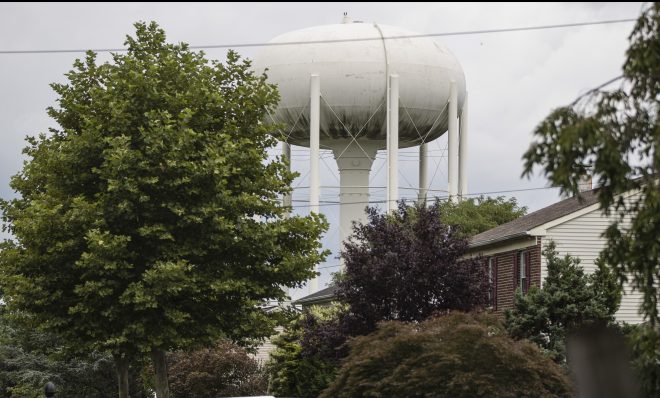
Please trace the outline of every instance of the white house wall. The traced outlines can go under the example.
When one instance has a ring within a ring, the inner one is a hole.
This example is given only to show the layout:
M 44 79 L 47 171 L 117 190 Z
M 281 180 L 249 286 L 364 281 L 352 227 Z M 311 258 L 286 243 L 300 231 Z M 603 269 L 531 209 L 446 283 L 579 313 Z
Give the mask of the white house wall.
M 589 273 L 594 272 L 596 268 L 595 261 L 605 246 L 606 240 L 602 236 L 606 229 L 615 219 L 614 215 L 606 217 L 598 208 L 558 225 L 548 228 L 542 242 L 542 248 L 545 249 L 550 240 L 554 241 L 561 256 L 568 254 L 580 258 L 582 267 Z M 617 320 L 632 323 L 638 323 L 643 320 L 638 311 L 641 301 L 641 295 L 638 291 L 633 293 L 629 285 L 628 285 L 623 287 L 625 293 L 622 299 L 620 308 L 616 315 Z M 542 256 L 541 263 L 541 281 L 545 280 L 547 273 L 546 260 Z M 630 224 L 630 216 L 624 219 L 624 227 Z M 633 195 L 630 199 L 637 197 L 639 195 Z

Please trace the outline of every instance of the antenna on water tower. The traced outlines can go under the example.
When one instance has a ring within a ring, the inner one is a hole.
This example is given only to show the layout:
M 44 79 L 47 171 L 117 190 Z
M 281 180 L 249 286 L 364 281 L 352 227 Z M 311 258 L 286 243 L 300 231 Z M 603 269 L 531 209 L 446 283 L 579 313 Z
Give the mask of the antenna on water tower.
M 343 13 L 342 23 L 345 24 L 351 23 L 352 21 L 350 17 L 348 17 L 348 13 L 346 12 Z

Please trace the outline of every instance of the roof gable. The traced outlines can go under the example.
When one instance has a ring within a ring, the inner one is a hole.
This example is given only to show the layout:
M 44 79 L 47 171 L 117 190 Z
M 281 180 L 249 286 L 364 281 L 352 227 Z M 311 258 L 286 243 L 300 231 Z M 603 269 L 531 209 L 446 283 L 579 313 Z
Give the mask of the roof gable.
M 313 304 L 319 302 L 331 301 L 335 297 L 336 293 L 336 286 L 333 284 L 310 295 L 306 296 L 294 301 L 294 304 Z
M 527 235 L 530 230 L 552 221 L 569 215 L 598 203 L 597 188 L 593 190 L 582 192 L 580 199 L 576 196 L 566 199 L 521 217 L 512 221 L 476 235 L 470 241 L 470 247 L 478 247 L 506 240 L 513 238 Z

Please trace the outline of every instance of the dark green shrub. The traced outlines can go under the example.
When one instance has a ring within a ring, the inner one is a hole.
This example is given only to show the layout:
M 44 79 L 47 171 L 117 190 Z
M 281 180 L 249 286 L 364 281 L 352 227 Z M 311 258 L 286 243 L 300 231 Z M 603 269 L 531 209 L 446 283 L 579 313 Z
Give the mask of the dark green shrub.
M 369 335 L 356 338 L 349 343 L 350 353 L 333 383 L 321 394 L 321 398 L 376 397 L 528 397 L 572 397 L 571 385 L 562 368 L 543 355 L 534 344 L 522 341 L 515 341 L 508 337 L 498 319 L 491 315 L 477 314 L 453 313 L 417 324 L 403 323 L 394 321 L 382 323 L 377 331 Z

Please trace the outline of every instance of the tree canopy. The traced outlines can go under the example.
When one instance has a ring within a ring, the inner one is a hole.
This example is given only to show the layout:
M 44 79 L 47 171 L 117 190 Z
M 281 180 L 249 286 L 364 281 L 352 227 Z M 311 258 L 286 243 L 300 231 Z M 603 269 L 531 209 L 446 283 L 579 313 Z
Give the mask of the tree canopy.
M 436 313 L 451 310 L 467 311 L 485 305 L 487 300 L 487 280 L 484 267 L 478 259 L 463 258 L 469 243 L 457 230 L 444 223 L 441 216 L 441 203 L 437 201 L 430 206 L 416 204 L 411 206 L 401 202 L 396 210 L 382 215 L 375 208 L 368 209 L 368 222 L 354 226 L 354 233 L 344 245 L 342 256 L 345 268 L 337 282 L 337 299 L 347 306 L 352 319 L 365 328 L 362 334 L 375 330 L 377 322 L 386 320 L 421 321 Z
M 279 396 L 292 396 L 302 398 L 317 398 L 320 392 L 327 387 L 334 378 L 340 362 L 347 354 L 347 348 L 344 343 L 348 337 L 347 331 L 343 329 L 341 319 L 344 309 L 340 306 L 313 307 L 291 320 L 283 332 L 273 339 L 273 343 L 277 348 L 271 353 L 267 368 L 270 379 L 270 393 Z
M 580 262 L 578 258 L 567 255 L 562 258 L 557 253 L 555 243 L 551 241 L 542 253 L 546 257 L 547 276 L 541 288 L 533 285 L 526 294 L 516 293 L 513 309 L 505 311 L 506 327 L 512 337 L 518 339 L 524 338 L 534 342 L 556 362 L 563 363 L 565 359 L 565 346 L 567 334 L 579 328 L 590 326 L 606 326 L 614 321 L 614 314 L 618 310 L 621 298 L 621 290 L 612 271 L 601 262 L 594 273 L 588 274 L 579 266 Z
M 519 206 L 517 202 L 516 198 L 505 199 L 504 197 L 496 197 L 496 198 L 480 196 L 481 197 L 465 199 L 459 202 L 454 202 L 450 200 L 440 202 L 440 212 L 443 223 L 454 226 L 459 226 L 461 235 L 470 237 L 511 221 L 526 214 L 527 210 L 526 206 Z
M 99 64 L 93 51 L 74 63 L 65 83 L 51 85 L 58 96 L 57 105 L 47 110 L 59 127 L 27 140 L 25 167 L 10 181 L 19 198 L 0 202 L 5 229 L 13 235 L 0 248 L 0 283 L 9 311 L 29 313 L 43 329 L 55 332 L 73 348 L 107 350 L 123 359 L 151 351 L 163 365 L 165 350 L 214 342 L 221 336 L 233 339 L 256 338 L 272 334 L 273 322 L 258 306 L 265 299 L 285 299 L 287 287 L 297 287 L 314 275 L 314 266 L 325 258 L 318 239 L 327 226 L 321 215 L 288 217 L 278 198 L 289 191 L 293 176 L 281 158 L 269 159 L 267 151 L 278 143 L 269 133 L 274 128 L 262 122 L 279 100 L 276 88 L 251 71 L 249 63 L 230 50 L 225 63 L 207 60 L 202 52 L 191 51 L 187 44 L 167 44 L 164 31 L 155 24 L 137 23 L 135 36 L 126 38 L 127 53 L 112 55 L 112 62 Z M 167 396 L 166 386 L 157 387 L 160 396 Z
M 441 216 L 442 204 L 437 202 L 430 206 L 420 205 L 408 206 L 402 201 L 395 212 L 381 213 L 375 208 L 368 209 L 367 223 L 354 225 L 353 233 L 345 245 L 342 253 L 345 269 L 336 275 L 337 303 L 329 308 L 315 308 L 303 314 L 289 325 L 283 334 L 274 340 L 277 349 L 272 353 L 269 369 L 274 394 L 285 396 L 316 397 L 333 380 L 340 365 L 348 354 L 347 341 L 352 337 L 369 334 L 375 330 L 379 322 L 389 320 L 420 322 L 436 314 L 454 310 L 470 310 L 484 306 L 487 298 L 487 282 L 484 267 L 478 259 L 463 259 L 468 244 L 458 229 L 445 224 Z
M 106 398 L 113 395 L 117 389 L 112 355 L 96 351 L 81 355 L 71 355 L 52 333 L 40 331 L 33 326 L 15 322 L 3 314 L 0 317 L 0 398 L 42 398 L 45 383 L 50 381 L 55 384 L 59 396 L 74 398 Z M 142 381 L 139 377 L 140 366 L 130 368 L 129 379 L 134 397 L 141 397 L 144 391 L 141 387 Z
M 525 165 L 523 175 L 530 175 L 538 165 L 548 179 L 566 193 L 579 195 L 578 183 L 588 173 L 601 184 L 597 191 L 601 210 L 616 217 L 606 231 L 607 244 L 601 254 L 602 259 L 613 268 L 621 283 L 629 281 L 635 291 L 642 292 L 643 300 L 640 309 L 648 324 L 633 333 L 636 350 L 644 367 L 644 385 L 649 396 L 657 396 L 660 392 L 660 369 L 657 365 L 660 357 L 660 332 L 658 328 L 660 321 L 660 229 L 660 110 L 660 2 L 646 4 L 630 36 L 622 75 L 610 82 L 621 81 L 620 87 L 610 91 L 603 91 L 602 87 L 592 90 L 568 105 L 555 109 L 537 127 L 534 133 L 536 140 L 524 155 Z M 625 197 L 627 191 L 638 194 Z
M 523 175 L 531 175 L 536 165 L 540 166 L 551 183 L 569 194 L 579 195 L 578 183 L 586 175 L 591 175 L 601 184 L 597 192 L 601 208 L 606 212 L 618 216 L 606 231 L 607 244 L 601 255 L 613 267 L 622 281 L 629 280 L 634 288 L 643 294 L 644 300 L 641 309 L 647 320 L 654 325 L 660 321 L 659 309 L 660 288 L 660 194 L 660 124 L 660 3 L 649 4 L 631 34 L 620 88 L 607 92 L 596 89 L 567 106 L 559 107 L 537 126 L 534 132 L 536 140 L 524 155 L 525 165 Z M 640 195 L 626 199 L 621 195 L 630 191 L 638 191 Z M 628 228 L 628 216 L 631 220 Z
M 540 397 L 573 397 L 571 383 L 561 368 L 543 355 L 532 343 L 510 339 L 495 316 L 483 314 L 452 313 L 419 323 L 385 322 L 372 334 L 355 338 L 350 343 L 350 352 L 333 383 L 321 394 L 321 398 L 398 397 Z

